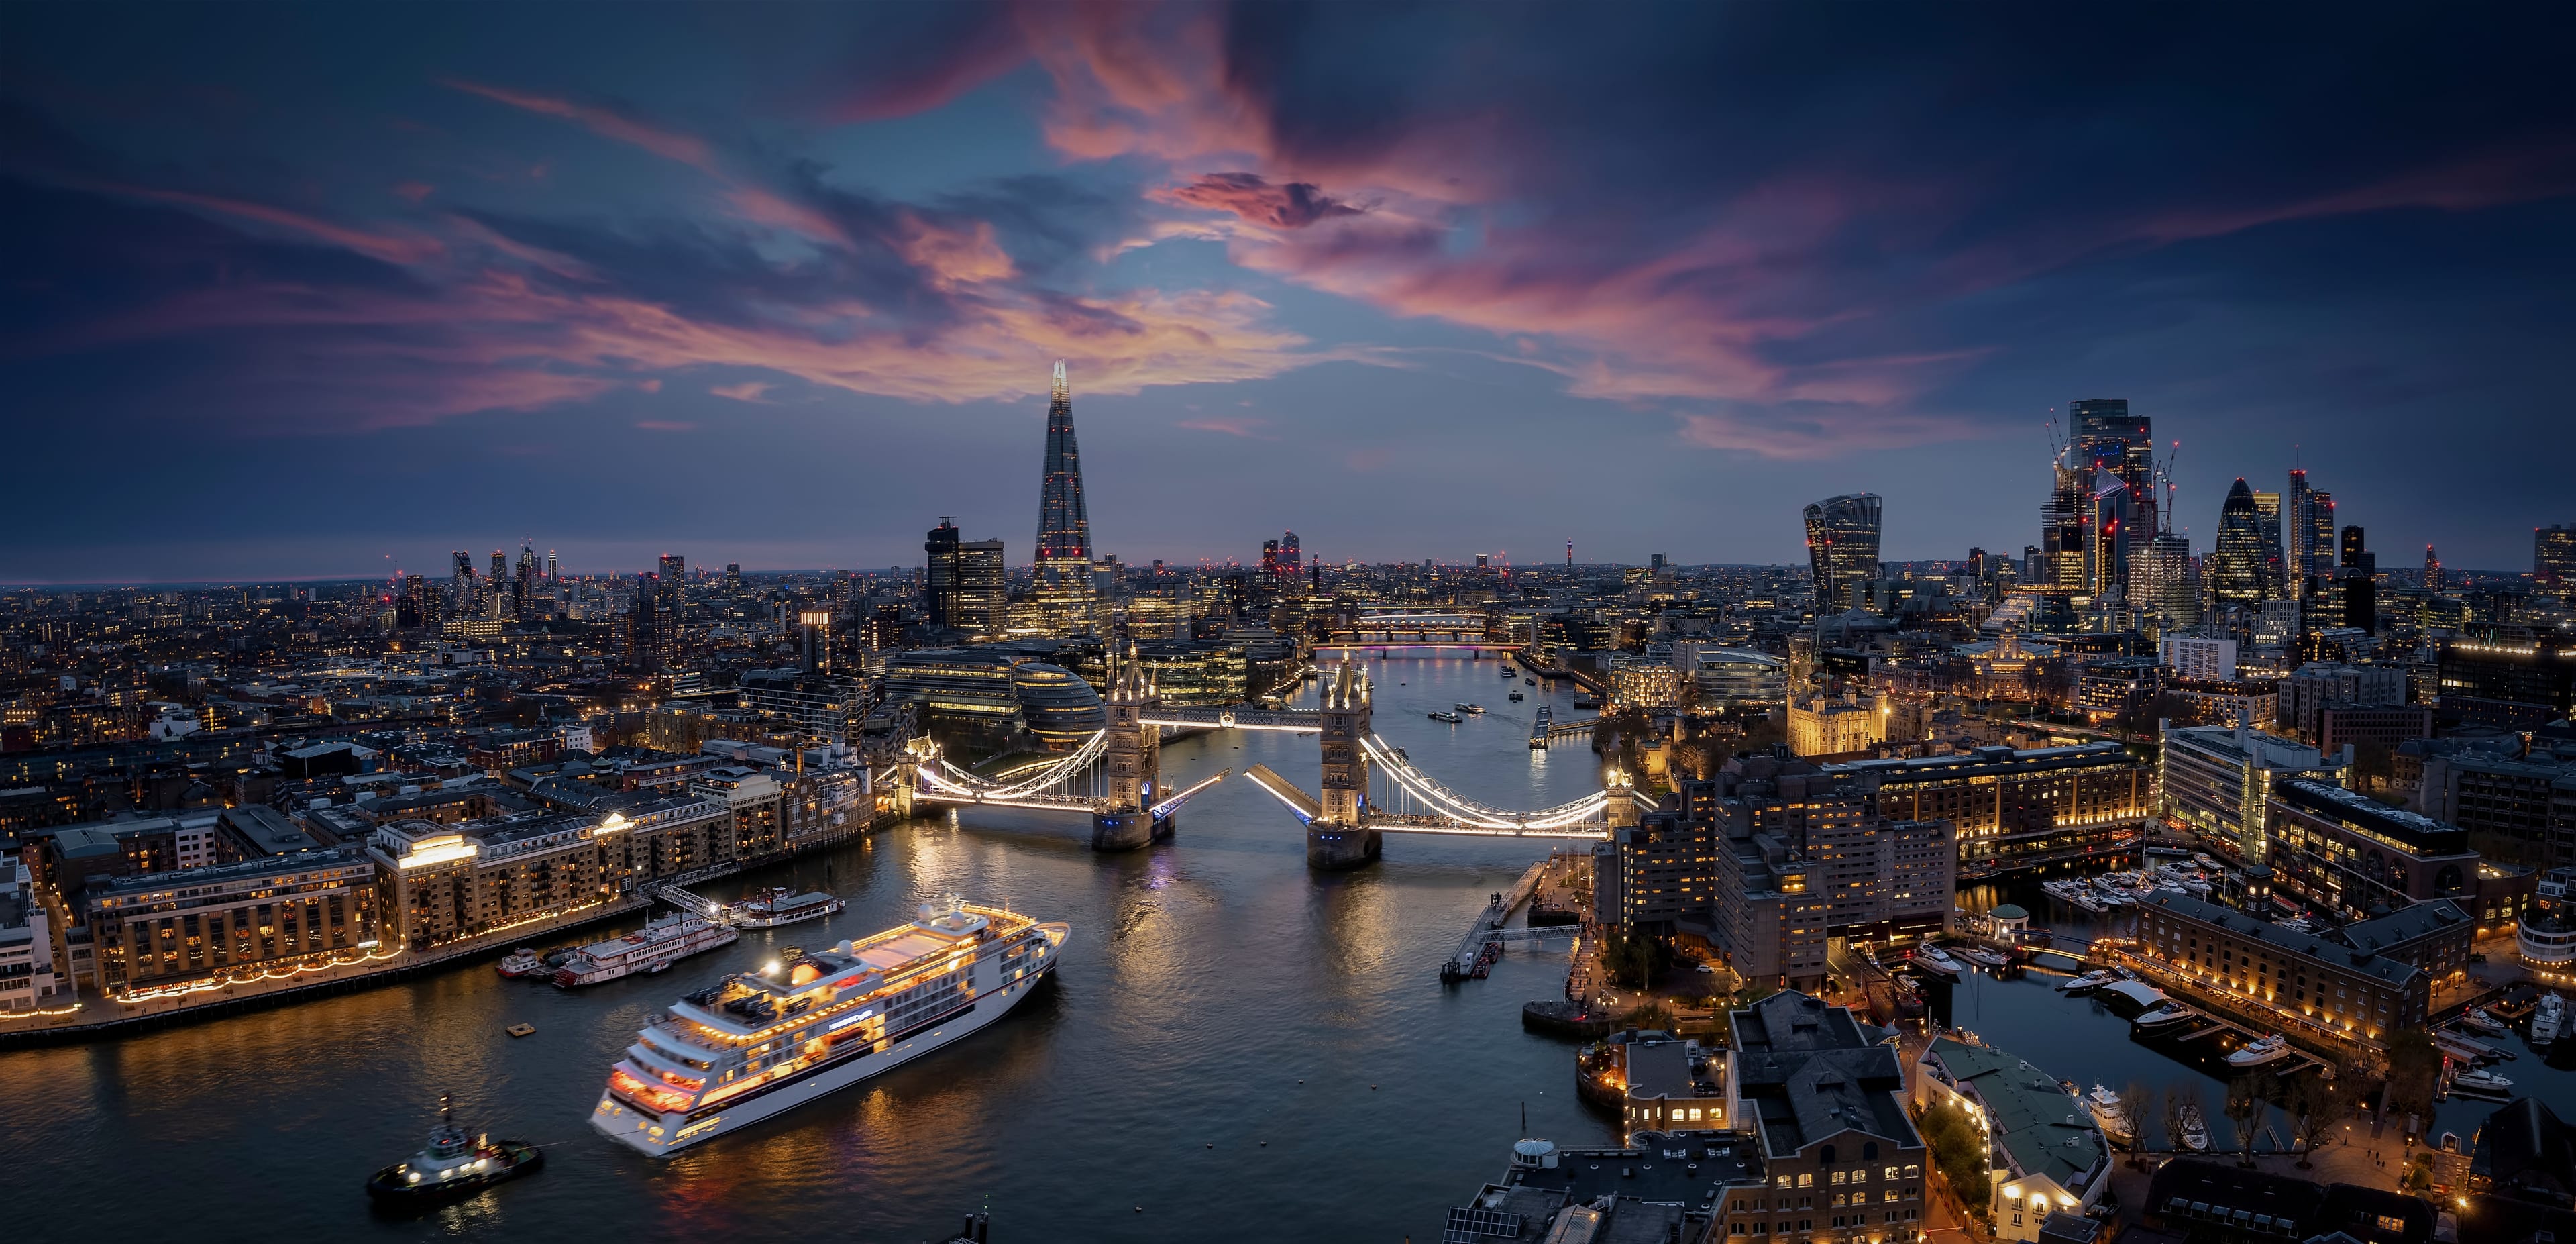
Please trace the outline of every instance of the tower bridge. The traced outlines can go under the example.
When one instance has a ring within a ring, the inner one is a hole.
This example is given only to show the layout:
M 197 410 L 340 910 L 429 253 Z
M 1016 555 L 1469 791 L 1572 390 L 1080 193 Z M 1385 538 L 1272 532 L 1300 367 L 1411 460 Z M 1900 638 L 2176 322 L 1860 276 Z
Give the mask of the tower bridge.
M 1312 795 L 1265 765 L 1252 765 L 1245 776 L 1288 808 L 1306 830 L 1309 864 L 1318 868 L 1347 868 L 1380 858 L 1386 833 L 1599 840 L 1653 806 L 1622 773 L 1612 773 L 1604 788 L 1554 807 L 1523 811 L 1494 807 L 1450 788 L 1373 731 L 1370 679 L 1347 660 L 1325 668 L 1321 704 L 1314 710 L 1164 706 L 1142 664 L 1112 651 L 1106 725 L 1066 756 L 1034 771 L 1022 770 L 1000 779 L 978 777 L 948 763 L 929 739 L 917 740 L 911 770 L 915 801 L 1085 812 L 1093 818 L 1092 846 L 1103 851 L 1135 849 L 1171 836 L 1173 815 L 1186 801 L 1232 775 L 1231 768 L 1178 791 L 1164 789 L 1159 769 L 1162 727 L 1270 730 L 1319 736 L 1319 790 Z M 1590 727 L 1588 721 L 1560 726 L 1570 734 Z

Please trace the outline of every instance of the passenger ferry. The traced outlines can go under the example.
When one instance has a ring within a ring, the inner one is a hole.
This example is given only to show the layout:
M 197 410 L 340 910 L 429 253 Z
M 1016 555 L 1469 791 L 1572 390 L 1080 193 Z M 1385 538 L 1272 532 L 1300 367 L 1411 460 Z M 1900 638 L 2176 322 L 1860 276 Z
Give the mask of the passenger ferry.
M 965 904 L 953 896 L 921 907 L 913 923 L 729 977 L 716 987 L 685 996 L 649 1024 L 614 1067 L 590 1121 L 598 1131 L 649 1156 L 659 1156 L 746 1126 L 869 1078 L 972 1034 L 1009 1010 L 1054 968 L 1070 928 L 1001 909 Z
M 761 928 L 775 927 L 836 914 L 845 908 L 843 901 L 830 894 L 815 892 L 799 895 L 783 887 L 762 889 L 744 900 L 722 908 L 725 923 L 738 927 Z
M 679 913 L 652 920 L 641 929 L 618 940 L 593 944 L 579 949 L 556 970 L 552 983 L 564 989 L 604 982 L 640 972 L 660 972 L 677 959 L 730 944 L 740 936 L 734 928 L 693 914 Z
M 1426 714 L 1429 719 L 1450 724 L 1460 724 L 1464 719 L 1456 712 L 1441 711 L 1432 711 Z

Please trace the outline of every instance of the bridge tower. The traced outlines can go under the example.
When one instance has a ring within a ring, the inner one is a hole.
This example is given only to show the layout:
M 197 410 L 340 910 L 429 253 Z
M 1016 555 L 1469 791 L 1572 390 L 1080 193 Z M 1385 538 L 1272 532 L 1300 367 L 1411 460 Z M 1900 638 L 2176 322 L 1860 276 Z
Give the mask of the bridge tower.
M 1106 700 L 1105 755 L 1110 790 L 1106 807 L 1095 813 L 1092 846 L 1095 851 L 1120 851 L 1141 848 L 1172 833 L 1170 816 L 1158 823 L 1149 811 L 1160 795 L 1159 767 L 1160 729 L 1143 721 L 1157 694 L 1131 649 L 1123 655 L 1115 643 L 1108 652 L 1110 693 Z
M 1381 857 L 1381 833 L 1368 825 L 1369 758 L 1362 742 L 1372 734 L 1369 680 L 1347 660 L 1326 679 L 1321 710 L 1321 785 L 1320 814 L 1307 827 L 1307 852 L 1311 868 L 1338 869 L 1358 866 Z
M 1635 827 L 1641 818 L 1633 796 L 1633 776 L 1621 770 L 1614 769 L 1605 775 L 1606 798 L 1604 808 L 1606 826 L 1610 839 L 1615 842 L 1621 829 Z

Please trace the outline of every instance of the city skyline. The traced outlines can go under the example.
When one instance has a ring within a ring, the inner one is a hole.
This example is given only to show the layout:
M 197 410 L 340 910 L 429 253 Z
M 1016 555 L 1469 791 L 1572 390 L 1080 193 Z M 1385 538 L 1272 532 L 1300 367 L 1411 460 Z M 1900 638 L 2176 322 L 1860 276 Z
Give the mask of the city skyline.
M 22 470 L 0 582 L 363 577 L 386 558 L 435 568 L 458 530 L 539 531 L 619 565 L 683 544 L 763 567 L 897 564 L 936 515 L 1017 531 L 1053 358 L 1084 392 L 1099 551 L 1135 561 L 1238 557 L 1291 527 L 1322 555 L 1386 561 L 1444 548 L 1547 558 L 1567 538 L 1604 560 L 1788 564 L 1801 556 L 1799 506 L 1858 490 L 1887 498 L 1889 558 L 1956 557 L 2024 530 L 2050 420 L 2084 399 L 2118 397 L 2180 447 L 2178 521 L 2205 554 L 2233 477 L 2271 491 L 2304 466 L 2393 548 L 2435 543 L 2459 566 L 2517 566 L 2528 529 L 2567 521 L 2536 439 L 2556 420 L 2544 360 L 2567 327 L 2570 104 L 2545 89 L 2547 31 L 2398 14 L 2352 17 L 2327 42 L 2291 14 L 2162 12 L 1964 26 L 1930 14 L 1681 10 L 1596 30 L 1566 9 L 1398 17 L 1351 7 L 768 9 L 758 24 L 647 9 L 604 40 L 573 10 L 522 14 L 507 48 L 472 36 L 491 9 L 300 13 L 257 30 L 206 5 L 106 32 L 93 10 L 11 10 L 0 162 L 20 298 L 0 353 Z M 1561 440 L 1602 464 L 1578 474 L 1535 450 Z M 2080 95 L 2051 90 L 2049 65 L 2092 65 Z M 1620 505 L 1593 503 L 1596 471 L 1621 475 Z M 1548 89 L 1497 94 L 1493 63 Z M 658 486 L 678 462 L 700 486 Z

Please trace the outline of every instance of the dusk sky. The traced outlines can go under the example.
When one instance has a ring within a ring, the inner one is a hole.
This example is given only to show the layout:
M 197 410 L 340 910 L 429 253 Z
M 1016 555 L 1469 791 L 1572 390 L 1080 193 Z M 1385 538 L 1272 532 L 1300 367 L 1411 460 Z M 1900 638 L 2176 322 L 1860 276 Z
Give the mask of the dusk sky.
M 2123 396 L 2179 449 L 2180 517 L 2205 552 L 2233 477 L 2276 489 L 2300 461 L 2392 566 L 2436 542 L 2449 566 L 2529 570 L 2533 526 L 2576 520 L 2568 366 L 2576 350 L 2576 110 L 2565 63 L 2576 26 L 2559 6 L 1248 5 L 764 5 L 7 5 L 0 16 L 0 382 L 8 445 L 0 583 L 444 574 L 448 549 L 558 548 L 569 571 L 640 571 L 661 550 L 758 569 L 913 565 L 939 516 L 1030 556 L 1050 361 L 1069 361 L 1096 547 L 1129 560 L 1249 559 L 1285 527 L 1324 557 L 1542 560 L 1732 562 L 1803 560 L 1798 507 L 1841 491 L 1883 493 L 1891 561 L 2035 542 L 2053 407 Z

